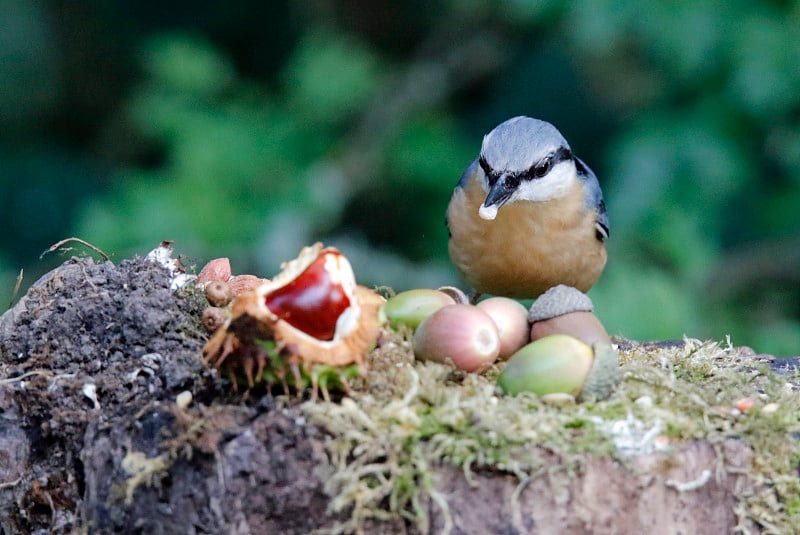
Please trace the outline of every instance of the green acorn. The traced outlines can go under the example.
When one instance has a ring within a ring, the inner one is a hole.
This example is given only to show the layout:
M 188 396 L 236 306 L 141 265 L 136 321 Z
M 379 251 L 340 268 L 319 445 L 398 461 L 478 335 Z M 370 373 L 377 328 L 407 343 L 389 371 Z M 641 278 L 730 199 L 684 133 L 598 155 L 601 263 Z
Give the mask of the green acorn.
M 556 334 L 541 338 L 525 346 L 514 354 L 505 365 L 497 381 L 498 386 L 508 395 L 515 395 L 521 392 L 531 392 L 541 396 L 567 394 L 577 399 L 593 401 L 606 398 L 611 394 L 618 379 L 618 355 L 610 344 L 598 343 L 591 346 L 572 336 L 561 334 Z
M 415 289 L 399 293 L 388 299 L 383 308 L 383 312 L 389 321 L 391 328 L 397 330 L 402 326 L 408 327 L 411 331 L 415 331 L 421 322 L 442 307 L 457 303 L 451 296 L 441 291 L 430 289 Z

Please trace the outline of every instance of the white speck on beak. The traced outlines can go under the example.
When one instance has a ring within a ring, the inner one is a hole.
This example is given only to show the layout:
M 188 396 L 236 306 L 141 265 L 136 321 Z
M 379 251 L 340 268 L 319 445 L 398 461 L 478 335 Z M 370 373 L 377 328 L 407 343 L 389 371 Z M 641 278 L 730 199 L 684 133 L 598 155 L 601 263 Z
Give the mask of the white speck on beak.
M 487 206 L 483 203 L 480 207 L 478 212 L 480 217 L 485 220 L 493 220 L 497 217 L 498 209 L 497 205 Z

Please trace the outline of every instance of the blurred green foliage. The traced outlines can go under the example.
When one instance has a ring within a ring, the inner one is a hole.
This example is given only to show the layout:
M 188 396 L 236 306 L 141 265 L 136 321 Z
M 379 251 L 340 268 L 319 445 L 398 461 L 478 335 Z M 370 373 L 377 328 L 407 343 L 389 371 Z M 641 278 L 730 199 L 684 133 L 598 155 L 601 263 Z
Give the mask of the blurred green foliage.
M 0 213 L 6 233 L 0 237 L 0 299 L 9 300 L 19 267 L 26 270 L 25 285 L 63 259 L 64 253 L 37 259 L 40 252 L 59 239 L 75 234 L 120 258 L 146 252 L 166 238 L 196 266 L 216 256 L 231 256 L 235 271 L 270 275 L 302 246 L 318 240 L 337 245 L 349 255 L 361 282 L 403 288 L 457 283 L 447 257 L 443 215 L 452 188 L 490 128 L 512 115 L 525 114 L 553 121 L 600 177 L 611 217 L 610 262 L 592 297 L 609 331 L 635 338 L 725 337 L 765 353 L 800 355 L 800 50 L 800 2 L 578 0 L 468 0 L 391 2 L 314 0 L 265 4 L 246 0 L 206 7 L 193 3 L 0 1 Z

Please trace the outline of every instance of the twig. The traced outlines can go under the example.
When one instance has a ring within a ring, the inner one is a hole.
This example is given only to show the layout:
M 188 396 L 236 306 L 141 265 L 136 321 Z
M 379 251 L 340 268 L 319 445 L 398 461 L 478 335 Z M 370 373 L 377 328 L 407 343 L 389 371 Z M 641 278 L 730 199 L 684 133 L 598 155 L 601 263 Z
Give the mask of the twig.
M 19 376 L 10 378 L 0 379 L 0 384 L 9 384 L 23 380 L 28 377 L 39 375 L 42 375 L 52 379 L 53 375 L 49 370 L 32 370 L 34 371 L 27 372 Z
M 22 475 L 15 480 L 9 482 L 1 483 L 0 484 L 0 489 L 10 488 L 15 486 L 22 481 Z
M 4 379 L 0 379 L 0 384 L 9 384 L 21 381 L 29 377 L 34 376 L 41 375 L 47 377 L 52 380 L 67 378 L 73 378 L 77 375 L 73 373 L 54 375 L 50 370 L 33 370 L 16 377 L 8 378 Z
M 522 513 L 520 505 L 520 501 L 522 493 L 531 481 L 531 476 L 527 476 L 522 479 L 515 488 L 510 497 L 511 512 L 512 524 L 520 533 L 524 532 L 524 526 L 522 518 Z
M 71 237 L 59 241 L 46 250 L 39 256 L 41 260 L 45 255 L 55 251 L 67 243 L 72 242 L 77 242 L 87 247 L 101 255 L 106 261 L 110 260 L 110 256 L 99 248 L 79 238 L 75 237 Z
M 16 279 L 16 282 L 12 292 L 11 298 L 9 302 L 8 308 L 11 308 L 17 296 L 21 286 L 23 279 L 24 269 L 20 269 L 20 271 Z
M 710 480 L 712 473 L 710 469 L 704 469 L 698 478 L 694 480 L 685 482 L 680 482 L 670 479 L 666 480 L 664 483 L 665 486 L 673 488 L 680 493 L 692 491 L 696 490 L 702 487 Z

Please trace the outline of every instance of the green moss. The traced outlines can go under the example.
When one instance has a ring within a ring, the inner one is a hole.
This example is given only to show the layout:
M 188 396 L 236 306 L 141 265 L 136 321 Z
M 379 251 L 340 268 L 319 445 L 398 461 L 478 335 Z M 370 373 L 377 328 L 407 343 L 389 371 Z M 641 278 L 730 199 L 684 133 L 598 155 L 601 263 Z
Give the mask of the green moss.
M 579 472 L 587 455 L 611 456 L 625 463 L 628 457 L 669 450 L 670 440 L 704 440 L 722 450 L 723 441 L 732 437 L 744 441 L 752 450 L 752 478 L 760 489 L 752 497 L 743 496 L 736 513 L 782 533 L 797 532 L 798 486 L 796 471 L 800 452 L 800 429 L 798 376 L 776 376 L 764 365 L 727 345 L 689 340 L 670 348 L 626 343 L 620 353 L 622 382 L 606 401 L 550 406 L 532 394 L 504 397 L 494 385 L 497 368 L 483 376 L 458 372 L 445 365 L 415 362 L 407 335 L 388 332 L 370 358 L 371 368 L 364 385 L 340 403 L 308 402 L 302 407 L 310 421 L 327 429 L 333 437 L 328 446 L 335 472 L 327 485 L 332 511 L 351 511 L 350 521 L 336 527 L 341 532 L 353 532 L 368 519 L 407 518 L 424 528 L 428 521 L 420 505 L 430 498 L 439 505 L 447 522 L 447 501 L 435 491 L 429 468 L 443 462 L 460 467 L 469 481 L 473 470 L 489 469 L 513 474 L 523 481 L 553 469 Z M 756 404 L 744 415 L 735 409 L 738 400 L 750 397 Z M 560 464 L 542 459 L 542 449 L 560 457 Z

